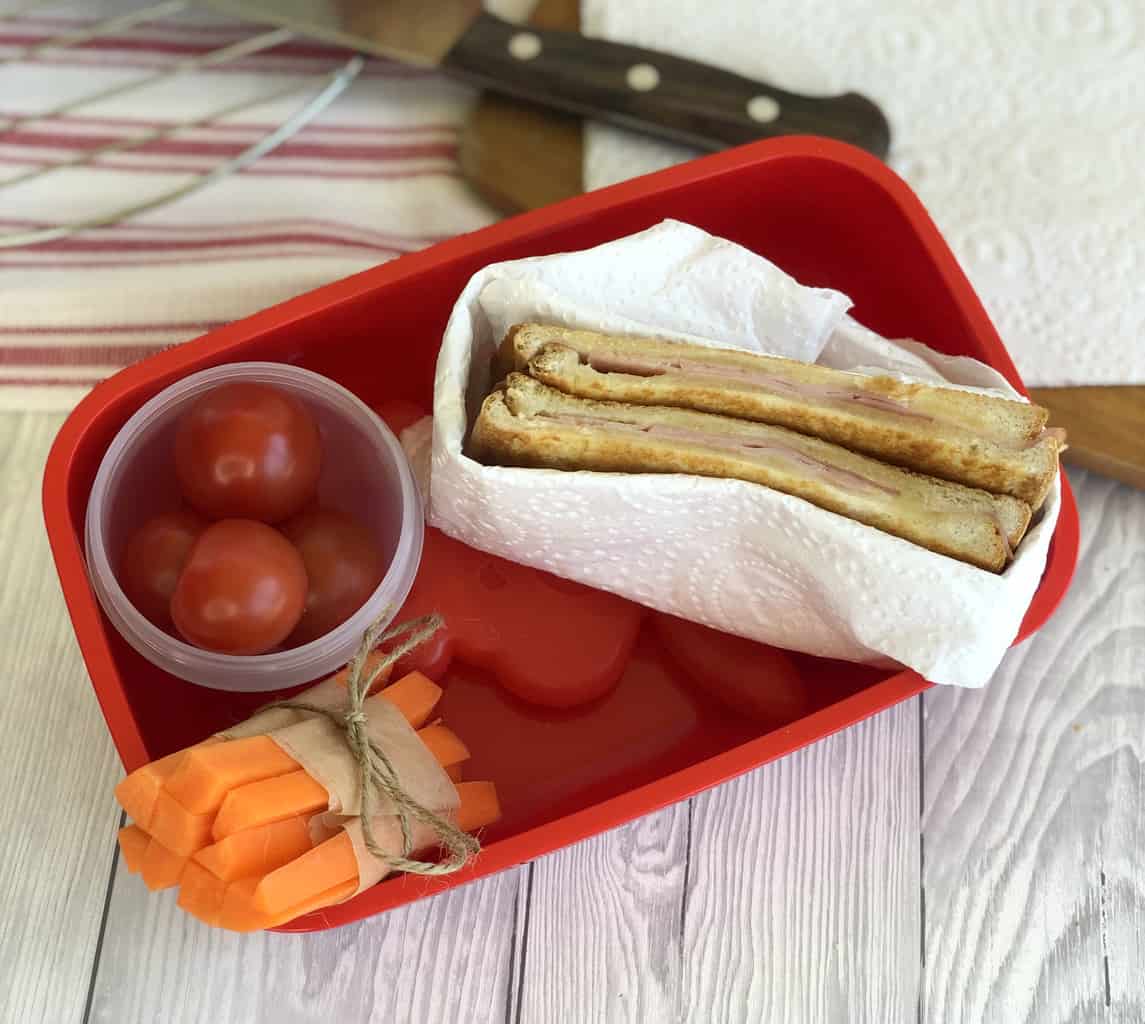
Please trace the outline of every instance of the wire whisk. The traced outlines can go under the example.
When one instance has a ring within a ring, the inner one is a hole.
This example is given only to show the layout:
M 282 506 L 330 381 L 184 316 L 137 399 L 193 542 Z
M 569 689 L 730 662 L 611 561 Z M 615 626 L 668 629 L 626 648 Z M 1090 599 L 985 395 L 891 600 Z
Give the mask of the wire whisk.
M 238 154 L 153 197 L 90 216 L 35 229 L 0 233 L 0 250 L 35 245 L 67 237 L 87 229 L 110 225 L 165 205 L 207 187 L 250 165 L 296 134 L 331 105 L 359 75 L 365 60 L 355 54 L 333 69 L 309 81 L 278 88 L 183 121 L 128 133 L 122 138 L 0 180 L 0 191 L 66 169 L 89 165 L 110 154 L 126 152 L 296 94 L 309 93 L 292 115 Z M 28 123 L 49 121 L 99 102 L 140 91 L 161 81 L 219 66 L 292 41 L 296 34 L 284 28 L 261 32 L 194 57 L 177 59 L 158 70 L 68 100 L 41 112 L 0 118 L 0 143 L 4 135 Z M 0 66 L 36 61 L 44 55 L 183 13 L 193 8 L 188 0 L 170 0 L 108 17 L 82 29 L 64 32 L 20 49 L 0 59 Z M 0 23 L 15 20 L 50 4 L 36 2 L 0 16 Z

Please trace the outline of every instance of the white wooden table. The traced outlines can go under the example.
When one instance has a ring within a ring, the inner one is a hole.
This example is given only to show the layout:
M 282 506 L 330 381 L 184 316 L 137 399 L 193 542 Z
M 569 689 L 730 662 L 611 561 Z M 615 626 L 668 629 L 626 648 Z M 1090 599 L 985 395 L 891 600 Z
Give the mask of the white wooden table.
M 728 785 L 558 855 L 376 919 L 325 934 L 237 936 L 209 930 L 175 909 L 171 893 L 152 895 L 118 861 L 114 839 L 120 816 L 111 794 L 121 771 L 79 657 L 44 537 L 39 500 L 41 466 L 62 416 L 8 413 L 0 419 L 0 1022 L 418 1022 L 900 1022 L 1145 1021 L 1145 495 L 1085 474 L 1072 474 L 1082 512 L 1082 553 L 1073 590 L 1045 630 L 1010 654 L 985 692 L 935 691 Z

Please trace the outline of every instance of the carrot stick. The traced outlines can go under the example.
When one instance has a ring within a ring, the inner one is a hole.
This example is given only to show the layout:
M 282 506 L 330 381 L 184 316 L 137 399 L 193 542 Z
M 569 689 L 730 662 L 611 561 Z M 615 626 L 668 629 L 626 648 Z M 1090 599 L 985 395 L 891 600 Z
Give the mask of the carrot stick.
M 365 668 L 365 675 L 369 676 L 380 661 L 386 656 L 385 652 L 379 651 L 373 651 L 367 657 Z M 333 675 L 333 680 L 345 687 L 348 681 L 351 668 L 350 663 Z M 377 686 L 385 684 L 389 677 L 392 667 L 386 670 L 375 683 L 375 693 Z
M 463 831 L 471 832 L 493 823 L 501 817 L 501 811 L 494 783 L 486 781 L 457 782 L 456 787 L 460 802 L 454 817 L 455 824 Z
M 321 909 L 343 901 L 353 894 L 357 886 L 356 880 L 332 888 L 318 894 L 314 897 L 297 905 L 279 916 L 270 918 L 270 923 L 264 927 L 273 927 L 286 923 L 312 911 Z
M 357 882 L 351 881 L 324 891 L 277 915 L 268 915 L 258 909 L 253 899 L 257 881 L 255 878 L 245 878 L 226 885 L 221 891 L 211 886 L 204 887 L 204 898 L 189 900 L 186 906 L 181 902 L 180 906 L 209 923 L 237 932 L 246 932 L 274 927 L 313 911 L 342 901 L 352 895 Z
M 129 872 L 134 874 L 139 873 L 150 838 L 142 829 L 135 825 L 131 825 L 120 829 L 118 833 L 118 839 L 125 866 Z
M 262 878 L 254 892 L 253 905 L 256 911 L 277 919 L 292 908 L 313 900 L 320 893 L 358 880 L 358 868 L 350 835 L 342 832 Z M 464 782 L 457 785 L 460 804 L 454 816 L 459 828 L 467 831 L 485 826 L 499 818 L 500 810 L 494 785 L 489 782 Z
M 441 724 L 436 724 L 421 729 L 416 733 L 440 765 L 445 768 L 466 760 L 471 756 L 469 750 L 451 729 Z
M 214 736 L 202 742 L 155 760 L 128 774 L 115 788 L 115 797 L 130 819 L 144 830 L 148 830 L 154 801 L 167 779 L 177 767 L 189 749 L 219 742 Z
M 140 871 L 142 879 L 150 890 L 155 891 L 173 887 L 179 883 L 187 858 L 174 852 L 152 837 L 145 852 Z
M 224 893 L 219 913 L 218 921 L 219 927 L 238 932 L 247 932 L 264 929 L 271 926 L 272 920 L 270 916 L 257 910 L 252 901 L 253 894 L 260 879 L 254 877 L 237 880 L 228 884 Z
M 255 889 L 252 904 L 255 910 L 269 917 L 276 917 L 328 890 L 351 882 L 356 884 L 358 877 L 358 867 L 350 836 L 343 831 L 262 878 Z
M 186 864 L 180 879 L 178 906 L 204 923 L 217 926 L 227 884 L 194 860 L 189 860 Z
M 193 859 L 221 880 L 229 882 L 248 876 L 262 876 L 298 858 L 311 848 L 311 839 L 305 816 L 299 816 L 236 832 L 197 852 Z
M 442 689 L 422 673 L 414 670 L 380 692 L 380 696 L 395 705 L 413 728 L 417 729 L 425 724 L 442 695 Z
M 117 802 L 132 820 L 144 830 L 148 829 L 155 800 L 165 781 L 175 769 L 187 751 L 180 750 L 143 766 L 125 777 L 116 787 L 114 792 Z
M 230 791 L 222 802 L 212 827 L 212 836 L 217 841 L 238 832 L 299 815 L 327 809 L 329 800 L 327 790 L 302 769 L 294 772 L 246 784 Z
M 210 831 L 214 813 L 193 814 L 164 789 L 155 801 L 150 832 L 151 836 L 174 853 L 186 857 L 210 843 L 211 837 Z
M 191 751 L 171 771 L 164 788 L 193 814 L 221 810 L 213 832 L 215 840 L 236 831 L 309 810 L 317 810 L 328 801 L 325 793 L 281 748 L 266 736 L 253 736 Z M 427 719 L 441 695 L 441 689 L 421 673 L 413 671 L 381 693 L 415 726 Z M 465 759 L 469 753 L 452 732 L 441 727 L 431 727 L 430 742 L 437 742 L 445 764 Z M 290 783 L 277 782 L 288 773 L 293 777 Z M 266 790 L 249 788 L 260 783 L 267 785 Z M 224 810 L 222 804 L 234 804 Z
M 217 811 L 227 793 L 241 785 L 298 770 L 299 765 L 268 736 L 258 735 L 188 750 L 186 756 L 167 780 L 164 789 L 191 813 L 200 814 Z

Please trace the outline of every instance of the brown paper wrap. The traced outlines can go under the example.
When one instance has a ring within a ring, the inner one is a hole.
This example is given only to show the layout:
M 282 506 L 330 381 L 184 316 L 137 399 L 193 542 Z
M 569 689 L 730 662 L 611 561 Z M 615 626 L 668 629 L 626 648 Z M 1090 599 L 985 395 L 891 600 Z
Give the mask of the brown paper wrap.
M 266 708 L 240 723 L 216 734 L 206 742 L 268 735 L 328 792 L 327 810 L 311 817 L 308 826 L 315 846 L 345 830 L 351 841 L 358 868 L 356 895 L 396 869 L 430 875 L 454 872 L 480 849 L 475 840 L 456 829 L 455 821 L 459 798 L 452 781 L 396 707 L 379 694 L 363 699 L 367 687 L 384 677 L 402 656 L 415 649 L 442 626 L 441 616 L 433 614 L 387 629 L 379 621 L 367 630 L 358 654 L 344 670 L 292 698 Z M 449 859 L 439 863 L 419 862 L 417 855 L 440 842 Z M 364 822 L 362 771 L 368 771 L 369 821 Z M 387 641 L 397 641 L 384 651 L 377 648 Z M 367 833 L 372 834 L 375 849 L 368 847 Z
M 454 810 L 459 802 L 452 782 L 397 709 L 382 697 L 373 697 L 365 702 L 363 709 L 368 718 L 367 734 L 386 754 L 396 771 L 402 788 L 413 800 L 432 810 Z M 340 815 L 358 815 L 361 811 L 359 766 L 347 747 L 344 735 L 329 719 L 311 716 L 268 735 L 304 768 L 313 778 L 325 787 L 330 796 L 329 810 Z M 379 794 L 377 812 L 383 815 L 394 814 L 396 809 L 387 796 Z
M 353 896 L 375 884 L 393 871 L 384 861 L 372 855 L 366 847 L 360 818 L 353 818 L 345 820 L 344 829 L 350 837 L 359 869 L 359 884 Z M 372 817 L 371 822 L 375 840 L 388 850 L 400 855 L 402 847 L 402 838 L 400 826 L 395 815 Z M 436 840 L 436 833 L 432 827 L 418 822 L 410 822 L 410 831 L 413 850 L 425 849 L 433 846 Z M 442 814 L 448 818 L 453 817 L 448 811 Z
M 240 739 L 272 732 L 309 717 L 306 712 L 284 707 L 271 707 L 258 712 L 249 718 L 216 734 L 220 738 L 227 740 Z M 324 680 L 300 694 L 295 699 L 334 710 L 346 706 L 347 692 L 343 672 Z
M 216 735 L 226 740 L 266 734 L 328 791 L 328 811 L 312 816 L 309 826 L 315 845 L 344 829 L 350 836 L 358 866 L 359 884 L 353 896 L 378 882 L 393 870 L 366 848 L 360 819 L 361 801 L 358 764 L 348 748 L 344 734 L 329 718 L 297 709 L 273 706 Z M 405 793 L 418 803 L 451 821 L 460 801 L 452 781 L 401 714 L 384 696 L 376 695 L 363 702 L 367 735 L 387 754 Z M 371 823 L 376 842 L 395 856 L 403 855 L 402 832 L 392 799 L 380 793 Z M 331 677 L 298 695 L 296 700 L 337 711 L 347 707 L 348 691 L 340 677 Z M 437 837 L 433 827 L 411 820 L 409 826 L 413 852 L 433 846 Z

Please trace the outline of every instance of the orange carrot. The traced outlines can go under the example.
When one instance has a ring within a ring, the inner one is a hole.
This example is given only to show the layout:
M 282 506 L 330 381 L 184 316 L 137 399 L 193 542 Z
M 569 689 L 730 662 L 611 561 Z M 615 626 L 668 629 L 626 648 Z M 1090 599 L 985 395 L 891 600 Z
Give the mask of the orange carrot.
M 254 889 L 253 905 L 255 910 L 277 920 L 291 909 L 305 903 L 313 907 L 318 894 L 351 883 L 357 884 L 358 868 L 350 836 L 343 831 L 282 867 L 267 874 Z M 455 813 L 455 819 L 459 827 L 468 831 L 490 824 L 501 815 L 494 785 L 489 782 L 469 782 L 457 784 L 460 805 Z
M 145 765 L 126 776 L 116 787 L 114 796 L 132 821 L 146 831 L 150 823 L 150 816 L 159 791 L 190 749 L 219 742 L 214 736 L 200 743 L 165 756 Z
M 501 817 L 501 811 L 494 783 L 486 781 L 457 782 L 456 787 L 460 802 L 454 818 L 456 824 L 462 831 L 471 832 L 493 823 Z
M 180 750 L 143 766 L 125 777 L 116 787 L 114 793 L 117 801 L 133 822 L 145 830 L 149 827 L 151 815 L 155 800 L 165 781 L 175 769 L 185 754 L 186 750 Z
M 255 910 L 269 917 L 278 916 L 311 899 L 318 894 L 350 882 L 357 883 L 358 867 L 350 836 L 343 831 L 334 837 L 320 844 L 284 866 L 265 875 L 255 888 L 252 904 Z
M 299 816 L 234 833 L 194 854 L 194 860 L 221 880 L 229 882 L 248 876 L 262 876 L 298 858 L 311 848 L 311 839 L 305 816 Z
M 469 750 L 451 729 L 441 724 L 435 724 L 419 730 L 417 734 L 441 766 L 445 768 L 466 760 L 470 757 Z
M 216 812 L 229 791 L 244 784 L 288 773 L 298 769 L 298 763 L 265 734 L 189 749 L 186 756 L 167 780 L 164 789 L 191 813 L 203 814 Z
M 375 651 L 368 655 L 365 668 L 366 676 L 370 675 L 379 662 L 387 655 L 381 651 Z M 348 664 L 333 675 L 333 679 L 341 685 L 346 686 L 352 666 Z M 392 667 L 386 670 L 375 683 L 374 691 L 376 692 L 379 685 L 384 685 L 388 679 Z
M 130 873 L 139 873 L 150 838 L 142 829 L 135 825 L 131 825 L 120 829 L 118 833 L 118 839 L 125 866 Z
M 272 920 L 270 916 L 256 909 L 252 901 L 255 888 L 259 881 L 258 877 L 251 877 L 232 882 L 227 885 L 220 908 L 218 922 L 219 926 L 232 931 L 247 932 L 264 929 L 271 926 Z
M 442 695 L 442 689 L 422 673 L 414 670 L 380 692 L 380 696 L 394 705 L 403 715 L 412 727 L 417 729 L 425 724 Z
M 328 792 L 303 769 L 290 773 L 246 784 L 231 790 L 223 800 L 212 827 L 212 836 L 217 841 L 237 832 L 306 813 L 312 813 L 328 808 Z
M 179 883 L 187 858 L 174 852 L 152 837 L 145 852 L 140 872 L 144 882 L 150 890 L 155 891 L 173 887 Z
M 151 836 L 174 853 L 186 857 L 210 843 L 210 832 L 214 814 L 192 814 L 165 789 L 159 795 L 155 802 L 150 831 Z
M 324 891 L 276 915 L 268 915 L 257 908 L 253 899 L 258 880 L 254 878 L 244 878 L 224 886 L 210 875 L 211 880 L 204 885 L 191 888 L 192 895 L 185 902 L 181 893 L 179 905 L 205 922 L 238 932 L 247 932 L 274 927 L 313 911 L 342 901 L 352 895 L 356 887 L 356 882 L 348 882 Z
M 353 894 L 357 886 L 357 880 L 346 882 L 318 894 L 310 899 L 297 905 L 280 915 L 271 918 L 269 923 L 264 927 L 273 927 L 286 923 L 312 911 L 321 909 L 343 901 Z
M 179 907 L 206 924 L 217 925 L 227 884 L 204 867 L 190 859 L 186 864 L 180 879 L 180 889 L 177 903 Z

